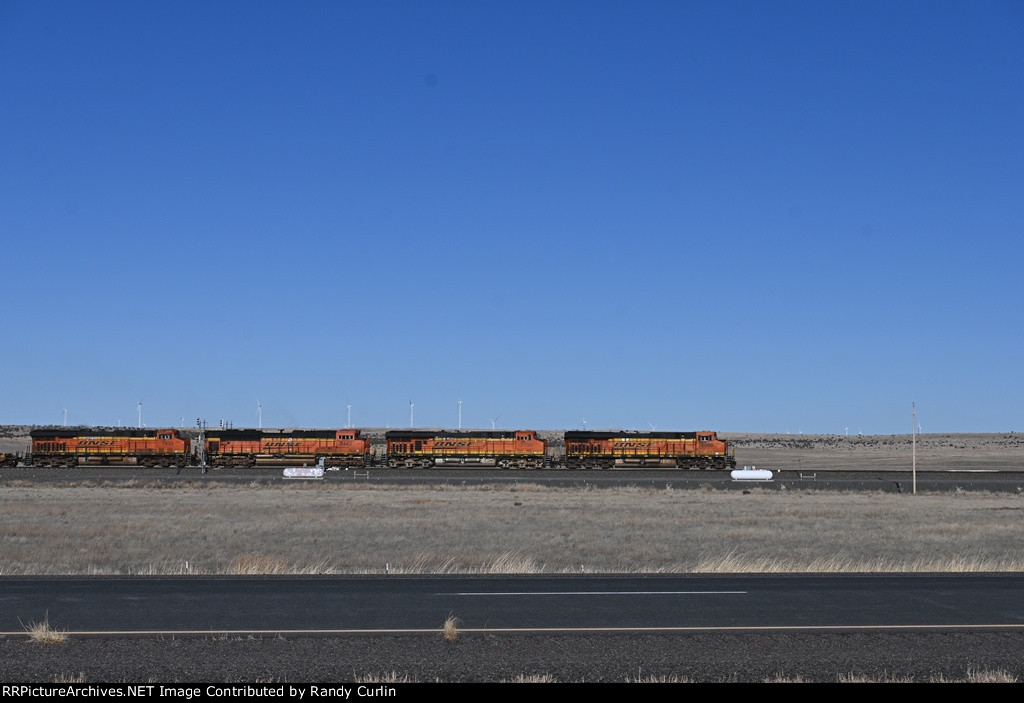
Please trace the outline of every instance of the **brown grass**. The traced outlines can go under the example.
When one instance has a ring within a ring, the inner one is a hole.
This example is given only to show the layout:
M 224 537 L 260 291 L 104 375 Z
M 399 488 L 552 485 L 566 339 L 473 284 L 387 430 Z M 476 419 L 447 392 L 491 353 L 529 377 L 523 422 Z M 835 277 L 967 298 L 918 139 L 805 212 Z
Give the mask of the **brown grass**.
M 62 644 L 68 641 L 68 636 L 66 632 L 55 629 L 49 624 L 48 615 L 43 621 L 30 623 L 24 626 L 29 637 L 30 641 L 41 644 Z
M 558 683 L 558 680 L 553 676 L 549 674 L 521 674 L 508 679 L 502 679 L 499 683 Z
M 412 679 L 407 675 L 400 674 L 394 671 L 381 674 L 370 674 L 353 676 L 353 681 L 357 683 L 411 683 Z
M 234 559 L 230 573 L 244 575 L 282 574 L 290 572 L 287 564 L 282 560 L 263 554 L 250 554 L 239 556 Z
M 972 670 L 968 670 L 965 682 L 970 683 L 1019 683 L 1018 677 L 1008 672 L 1000 670 Z
M 459 636 L 459 632 L 460 620 L 454 616 L 449 616 L 443 625 L 442 630 L 443 637 L 447 641 L 456 641 Z
M 698 683 L 693 679 L 672 675 L 655 675 L 645 676 L 639 675 L 635 678 L 627 678 L 626 683 L 667 683 L 671 684 L 682 683 Z
M 556 488 L 539 486 L 407 487 L 334 484 L 271 486 L 137 487 L 26 485 L 0 485 L 0 575 L 109 574 L 154 575 L 160 574 L 567 573 L 727 573 L 1024 571 L 1019 536 L 1024 528 L 1024 496 L 975 493 L 908 496 L 890 493 L 780 492 L 754 488 L 748 493 L 642 488 Z
M 1017 683 L 1018 679 L 1014 674 L 1001 670 L 977 670 L 969 669 L 963 678 L 949 678 L 942 674 L 927 678 L 927 683 Z M 837 678 L 837 683 L 915 683 L 920 682 L 912 677 L 904 676 L 893 676 L 880 678 L 856 674 L 840 674 Z
M 788 434 L 719 433 L 735 443 L 737 463 L 741 465 L 753 464 L 778 469 L 812 471 L 816 468 L 855 470 L 910 470 L 912 462 L 912 438 L 910 434 L 884 435 L 808 435 L 794 433 Z M 997 470 L 1024 470 L 1024 433 L 968 433 L 917 435 L 916 442 L 918 470 L 947 470 L 961 468 Z

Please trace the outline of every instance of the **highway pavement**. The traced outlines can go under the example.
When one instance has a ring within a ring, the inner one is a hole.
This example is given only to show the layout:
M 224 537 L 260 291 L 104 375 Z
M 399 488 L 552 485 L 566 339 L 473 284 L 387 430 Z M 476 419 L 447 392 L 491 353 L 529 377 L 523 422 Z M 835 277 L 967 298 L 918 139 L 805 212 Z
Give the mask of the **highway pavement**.
M 0 578 L 0 636 L 24 635 L 26 623 L 46 620 L 54 627 L 78 634 L 128 634 L 297 633 L 316 635 L 355 633 L 406 633 L 439 631 L 448 617 L 456 617 L 465 632 L 548 632 L 932 629 L 983 629 L 1024 630 L 1024 574 L 952 574 L 948 575 L 672 575 L 398 576 L 134 577 Z

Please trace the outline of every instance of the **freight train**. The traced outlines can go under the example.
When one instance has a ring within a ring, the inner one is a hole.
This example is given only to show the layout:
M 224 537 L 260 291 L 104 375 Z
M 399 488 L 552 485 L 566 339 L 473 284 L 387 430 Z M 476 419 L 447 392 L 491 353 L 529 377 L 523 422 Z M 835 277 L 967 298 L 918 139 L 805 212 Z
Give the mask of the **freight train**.
M 322 457 L 327 468 L 342 468 L 370 466 L 373 462 L 370 440 L 362 437 L 360 430 L 347 428 L 335 430 L 300 429 L 276 431 L 255 429 L 229 429 L 211 430 L 206 434 L 204 447 L 207 463 L 213 467 L 250 467 L 274 465 L 316 464 Z
M 713 431 L 683 432 L 577 431 L 568 431 L 564 433 L 565 449 L 564 463 L 567 468 L 599 468 L 608 469 L 616 467 L 650 468 L 665 467 L 693 469 L 718 469 L 735 468 L 734 452 L 728 441 L 719 439 Z
M 451 466 L 497 466 L 503 468 L 540 468 L 552 465 L 551 457 L 547 455 L 548 441 L 538 438 L 536 430 L 499 431 L 422 430 L 393 430 L 386 433 L 386 463 L 389 468 Z
M 536 430 L 390 430 L 385 433 L 383 451 L 378 454 L 370 439 L 358 428 L 318 430 L 211 429 L 195 438 L 179 429 L 46 428 L 31 430 L 31 452 L 25 456 L 0 455 L 0 466 L 12 466 L 69 467 L 87 465 L 131 465 L 151 467 L 182 467 L 200 464 L 214 468 L 274 466 L 323 463 L 328 468 L 388 467 L 395 468 L 463 467 L 604 469 L 629 468 L 735 469 L 734 447 L 715 432 L 566 431 L 562 435 L 565 453 L 556 455 Z
M 186 467 L 193 459 L 192 440 L 175 429 L 154 429 L 53 428 L 32 430 L 30 434 L 32 445 L 31 454 L 23 459 L 23 463 L 32 466 L 71 467 L 83 464 L 90 465 L 130 464 L 152 467 Z

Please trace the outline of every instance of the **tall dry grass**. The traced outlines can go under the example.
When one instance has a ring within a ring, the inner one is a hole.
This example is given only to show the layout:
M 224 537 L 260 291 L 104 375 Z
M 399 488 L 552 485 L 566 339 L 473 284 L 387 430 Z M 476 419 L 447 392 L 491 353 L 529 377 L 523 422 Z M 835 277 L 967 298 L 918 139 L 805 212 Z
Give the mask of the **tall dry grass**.
M 453 642 L 457 640 L 460 634 L 459 629 L 461 623 L 457 617 L 450 615 L 445 621 L 442 627 L 442 635 L 446 641 Z
M 50 624 L 47 616 L 43 621 L 33 622 L 23 626 L 30 640 L 35 643 L 51 645 L 60 644 L 67 642 L 69 638 L 66 632 L 55 628 Z
M 919 495 L 770 491 L 754 488 L 749 493 L 628 488 L 553 488 L 524 483 L 518 485 L 406 487 L 334 484 L 155 486 L 142 483 L 134 486 L 78 486 L 0 485 L 0 574 L 170 574 L 605 573 L 724 573 L 1024 571 L 1024 550 L 1018 537 L 1024 529 L 1024 496 L 966 493 Z

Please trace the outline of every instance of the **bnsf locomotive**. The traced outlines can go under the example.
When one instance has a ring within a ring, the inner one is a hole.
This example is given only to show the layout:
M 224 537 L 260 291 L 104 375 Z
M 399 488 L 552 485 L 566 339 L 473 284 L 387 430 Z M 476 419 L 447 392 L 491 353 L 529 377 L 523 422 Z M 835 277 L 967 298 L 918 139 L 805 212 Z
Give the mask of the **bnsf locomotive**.
M 336 430 L 308 430 L 272 431 L 245 429 L 223 429 L 211 432 L 206 436 L 205 449 L 208 464 L 214 467 L 254 467 L 260 465 L 274 465 L 304 463 L 313 464 L 324 458 L 326 467 L 368 467 L 372 462 L 370 440 L 360 437 L 360 430 L 347 428 Z
M 536 431 L 530 430 L 504 431 L 463 431 L 439 430 L 433 431 L 393 430 L 386 433 L 387 466 L 391 468 L 409 467 L 460 466 L 497 466 L 503 468 L 540 468 L 552 465 L 547 453 L 547 441 L 538 437 Z
M 564 463 L 567 468 L 660 467 L 671 467 L 693 469 L 720 469 L 735 468 L 734 451 L 726 440 L 719 439 L 713 431 L 683 432 L 575 431 L 568 431 L 564 433 L 565 447 Z
M 177 429 L 121 429 L 61 428 L 57 429 L 37 429 L 30 432 L 32 443 L 31 455 L 24 462 L 29 465 L 42 466 L 77 466 L 81 464 L 103 465 L 114 464 L 131 464 L 141 466 L 185 467 L 193 460 L 192 442 Z
M 177 429 L 122 429 L 60 428 L 32 430 L 32 453 L 21 460 L 27 466 L 127 465 L 177 467 L 195 465 L 203 459 L 213 468 L 314 464 L 323 459 L 325 467 L 352 467 L 385 466 L 392 468 L 464 467 L 604 469 L 621 468 L 727 469 L 736 467 L 733 446 L 712 431 L 685 432 L 565 431 L 563 456 L 549 452 L 549 443 L 534 430 L 391 430 L 385 433 L 385 455 L 377 457 L 369 439 L 359 429 L 297 430 L 228 429 L 210 430 L 202 441 L 192 439 Z M 0 466 L 15 466 L 19 458 L 14 455 L 0 455 Z

